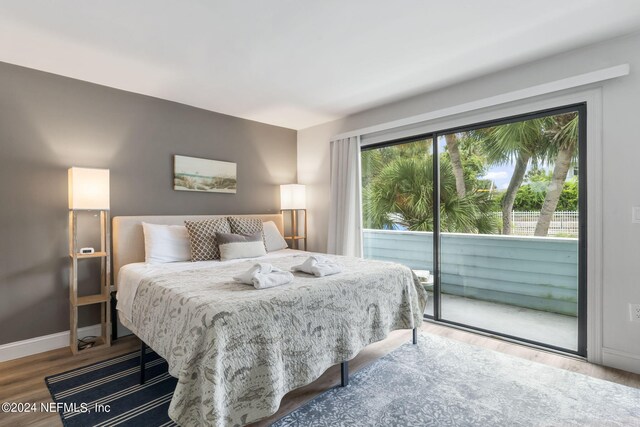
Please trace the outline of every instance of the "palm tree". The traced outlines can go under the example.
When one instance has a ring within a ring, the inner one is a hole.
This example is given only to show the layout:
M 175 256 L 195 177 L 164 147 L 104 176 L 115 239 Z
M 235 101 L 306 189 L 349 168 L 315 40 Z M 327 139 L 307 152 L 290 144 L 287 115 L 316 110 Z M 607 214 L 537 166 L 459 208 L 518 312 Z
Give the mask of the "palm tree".
M 366 228 L 391 228 L 396 224 L 400 224 L 414 231 L 433 231 L 433 165 L 432 156 L 425 153 L 421 156 L 399 157 L 384 166 L 375 176 L 364 190 L 363 197 L 363 206 Z M 497 225 L 489 213 L 491 201 L 489 195 L 472 189 L 467 191 L 464 197 L 459 196 L 456 186 L 456 179 L 450 160 L 443 158 L 440 164 L 440 214 L 441 218 L 440 225 L 442 231 L 459 232 L 493 233 L 497 230 Z
M 507 235 L 511 234 L 511 215 L 516 195 L 523 181 L 530 160 L 537 161 L 543 158 L 548 148 L 548 140 L 544 131 L 546 118 L 539 118 L 501 125 L 488 130 L 486 140 L 484 145 L 489 162 L 496 165 L 504 165 L 515 164 L 511 178 L 501 203 L 502 219 L 503 224 L 502 234 Z
M 372 178 L 375 177 L 384 166 L 399 157 L 410 157 L 426 155 L 430 149 L 432 142 L 431 138 L 418 140 L 386 147 L 371 149 L 364 149 L 361 154 L 362 182 L 363 188 L 367 186 Z
M 456 183 L 456 190 L 460 198 L 464 197 L 466 193 L 466 188 L 464 176 L 464 171 L 460 153 L 458 136 L 454 133 L 445 135 L 446 145 L 446 149 L 449 155 Z
M 555 162 L 551 181 L 548 186 L 545 198 L 534 233 L 535 236 L 547 236 L 551 220 L 556 209 L 567 177 L 568 172 L 577 154 L 578 132 L 578 126 L 579 120 L 578 115 L 574 113 L 553 116 L 553 122 L 549 129 L 551 143 L 549 147 L 549 154 L 555 154 Z

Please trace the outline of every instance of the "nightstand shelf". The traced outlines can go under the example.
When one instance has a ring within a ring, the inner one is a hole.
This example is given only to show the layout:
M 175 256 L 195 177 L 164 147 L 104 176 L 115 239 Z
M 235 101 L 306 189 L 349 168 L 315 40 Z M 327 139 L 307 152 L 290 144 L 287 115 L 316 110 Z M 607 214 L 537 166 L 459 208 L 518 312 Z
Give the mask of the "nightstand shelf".
M 109 245 L 110 233 L 109 210 L 99 210 L 100 218 L 100 251 L 90 254 L 83 254 L 79 253 L 77 233 L 77 210 L 69 210 L 69 233 L 70 273 L 69 280 L 70 302 L 70 348 L 74 354 L 84 353 L 111 345 L 111 327 L 110 268 L 110 252 Z M 99 293 L 85 296 L 78 296 L 78 262 L 87 259 L 100 259 L 101 273 Z M 99 305 L 101 313 L 101 336 L 88 338 L 78 336 L 78 308 L 92 305 Z M 85 344 L 81 343 L 81 339 L 91 342 L 91 347 L 81 348 Z
M 97 295 L 92 295 L 77 297 L 75 304 L 72 302 L 73 305 L 78 306 L 82 306 L 106 302 L 110 297 L 109 295 L 99 294 L 95 294 Z
M 111 345 L 106 345 L 102 337 L 98 337 L 96 338 L 91 340 L 91 344 L 92 343 L 90 347 L 86 347 L 79 350 L 78 349 L 78 353 L 83 355 L 89 353 L 96 351 L 100 351 L 109 346 Z
M 107 257 L 109 255 L 105 252 L 94 252 L 96 253 L 89 254 L 85 254 L 77 253 L 76 255 L 78 259 L 97 258 Z M 70 257 L 73 258 L 73 254 L 70 254 Z
M 285 240 L 290 244 L 290 249 L 300 249 L 300 242 L 304 242 L 304 250 L 307 251 L 307 213 L 306 209 L 287 209 L 285 210 L 281 210 L 281 214 L 287 211 L 290 213 L 290 222 L 291 228 L 290 232 L 294 235 L 288 235 L 283 236 Z M 303 227 L 302 231 L 305 235 L 297 235 L 300 231 L 298 228 L 298 216 L 299 212 L 302 212 L 304 216 Z

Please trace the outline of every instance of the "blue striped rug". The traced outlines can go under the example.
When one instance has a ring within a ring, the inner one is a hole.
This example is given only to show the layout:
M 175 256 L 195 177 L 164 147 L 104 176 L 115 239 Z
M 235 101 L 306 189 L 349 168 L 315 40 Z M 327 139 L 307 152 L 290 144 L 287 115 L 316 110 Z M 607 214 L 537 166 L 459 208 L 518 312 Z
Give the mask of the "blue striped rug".
M 53 399 L 58 406 L 63 425 L 68 427 L 77 426 L 176 426 L 168 417 L 168 409 L 176 384 L 177 380 L 169 375 L 166 361 L 147 348 L 146 381 L 144 385 L 139 385 L 139 351 L 127 354 L 88 366 L 44 378 Z

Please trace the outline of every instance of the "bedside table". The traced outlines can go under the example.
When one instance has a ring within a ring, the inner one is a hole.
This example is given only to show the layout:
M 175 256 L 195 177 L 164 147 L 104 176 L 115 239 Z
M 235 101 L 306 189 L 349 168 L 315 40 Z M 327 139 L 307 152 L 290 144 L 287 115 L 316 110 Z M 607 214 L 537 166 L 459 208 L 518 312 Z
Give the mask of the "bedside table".
M 74 209 L 69 214 L 69 246 L 70 268 L 69 282 L 70 302 L 70 347 L 73 354 L 110 346 L 111 342 L 111 319 L 110 270 L 111 270 L 109 240 L 110 236 L 109 211 L 105 210 L 99 210 L 101 231 L 100 244 L 100 251 L 89 254 L 79 253 L 77 233 L 77 213 Z M 88 305 L 100 305 L 101 315 L 101 335 L 91 340 L 86 349 L 78 344 L 83 337 L 78 337 L 78 311 L 79 307 Z M 100 293 L 84 296 L 78 296 L 78 262 L 82 260 L 99 258 L 101 263 Z
M 74 355 L 83 352 L 91 351 L 111 345 L 111 300 L 110 293 L 111 271 L 110 244 L 110 174 L 108 169 L 102 169 L 71 167 L 68 171 L 69 231 L 69 255 L 70 261 L 69 284 L 70 328 L 69 336 L 70 340 L 70 349 Z M 78 212 L 90 212 L 99 214 L 100 226 L 100 248 L 96 251 L 89 247 L 87 251 L 82 251 L 78 244 Z M 100 280 L 97 294 L 78 296 L 78 262 L 90 259 L 100 259 Z M 100 336 L 78 337 L 78 312 L 80 307 L 99 304 L 101 315 Z

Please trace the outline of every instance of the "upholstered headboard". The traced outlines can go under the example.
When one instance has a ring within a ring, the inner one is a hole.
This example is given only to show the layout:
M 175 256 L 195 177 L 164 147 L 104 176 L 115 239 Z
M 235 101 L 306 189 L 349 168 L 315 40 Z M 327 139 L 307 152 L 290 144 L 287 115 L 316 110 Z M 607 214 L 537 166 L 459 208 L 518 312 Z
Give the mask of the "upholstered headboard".
M 125 265 L 136 262 L 144 262 L 145 258 L 144 241 L 142 222 L 167 225 L 183 225 L 185 220 L 199 220 L 224 217 L 229 216 L 237 216 L 251 218 L 259 218 L 264 222 L 273 221 L 281 233 L 283 233 L 283 218 L 281 214 L 265 214 L 263 215 L 201 215 L 179 216 L 121 216 L 113 218 L 112 235 L 113 233 L 113 250 L 114 282 L 117 288 L 117 278 L 120 268 Z

